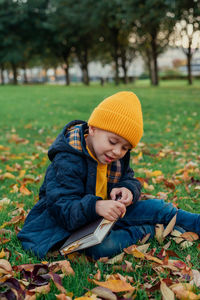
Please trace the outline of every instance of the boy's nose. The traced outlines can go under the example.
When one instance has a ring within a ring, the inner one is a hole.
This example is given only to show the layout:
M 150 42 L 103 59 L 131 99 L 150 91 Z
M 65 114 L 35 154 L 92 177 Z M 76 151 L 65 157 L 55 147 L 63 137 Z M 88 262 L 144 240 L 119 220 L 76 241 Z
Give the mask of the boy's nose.
M 115 147 L 113 150 L 114 155 L 119 156 L 121 153 L 121 148 L 119 147 Z

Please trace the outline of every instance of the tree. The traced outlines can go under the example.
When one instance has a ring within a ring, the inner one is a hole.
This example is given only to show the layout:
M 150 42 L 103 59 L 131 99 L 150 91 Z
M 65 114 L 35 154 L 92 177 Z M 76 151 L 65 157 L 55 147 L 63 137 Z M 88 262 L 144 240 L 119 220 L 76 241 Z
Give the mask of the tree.
M 112 1 L 101 0 L 96 3 L 94 15 L 96 16 L 98 27 L 99 37 L 104 40 L 101 44 L 105 52 L 109 51 L 115 65 L 115 83 L 119 85 L 119 68 L 122 67 L 124 74 L 124 81 L 127 82 L 127 70 L 128 66 L 127 62 L 132 60 L 131 54 L 133 54 L 133 49 L 130 45 L 129 40 L 131 32 L 132 25 L 127 21 L 128 1 L 126 0 L 110 0 Z
M 192 58 L 195 52 L 199 49 L 200 45 L 200 2 L 193 0 L 189 0 L 191 1 L 185 0 L 182 1 L 178 0 L 176 8 L 177 18 L 177 22 L 174 27 L 174 31 L 171 37 L 171 44 L 175 45 L 179 47 L 181 46 L 183 51 L 187 58 L 187 64 L 188 84 L 191 85 L 192 83 L 192 75 L 191 64 Z
M 170 35 L 173 29 L 175 22 L 173 8 L 170 1 L 164 0 L 145 0 L 142 2 L 139 0 L 130 0 L 129 3 L 128 18 L 132 19 L 133 29 L 134 33 L 138 36 L 136 40 L 142 55 L 145 59 L 147 63 L 150 75 L 152 85 L 158 85 L 159 81 L 158 76 L 158 62 L 157 64 L 158 57 L 164 50 L 168 44 Z

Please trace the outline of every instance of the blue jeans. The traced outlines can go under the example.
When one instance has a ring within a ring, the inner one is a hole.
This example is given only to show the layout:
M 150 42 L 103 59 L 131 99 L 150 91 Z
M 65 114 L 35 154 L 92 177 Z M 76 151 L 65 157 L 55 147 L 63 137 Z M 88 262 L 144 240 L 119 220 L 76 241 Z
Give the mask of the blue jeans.
M 182 232 L 187 231 L 197 232 L 200 236 L 200 214 L 191 213 L 180 209 L 175 208 L 171 203 L 167 203 L 162 200 L 156 199 L 150 199 L 143 201 L 139 201 L 135 204 L 127 207 L 126 215 L 121 219 L 116 222 L 113 228 L 107 236 L 102 242 L 102 243 L 89 248 L 84 251 L 87 254 L 95 259 L 102 257 L 110 257 L 119 253 L 125 248 L 131 245 L 136 243 L 143 238 L 146 234 L 150 233 L 152 235 L 149 237 L 153 237 L 155 233 L 155 224 L 162 224 L 167 225 L 177 212 L 176 224 L 176 228 Z

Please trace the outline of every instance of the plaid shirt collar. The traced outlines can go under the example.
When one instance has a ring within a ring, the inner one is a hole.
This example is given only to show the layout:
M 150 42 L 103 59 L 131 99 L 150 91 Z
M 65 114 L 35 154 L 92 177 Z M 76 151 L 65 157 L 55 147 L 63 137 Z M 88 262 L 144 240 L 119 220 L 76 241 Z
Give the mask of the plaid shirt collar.
M 81 136 L 82 128 L 83 124 L 76 124 L 78 125 L 73 125 L 70 127 L 68 129 L 65 135 L 66 135 L 67 142 L 68 142 L 70 146 L 77 150 L 81 152 L 83 152 L 83 150 L 81 142 Z M 107 174 L 108 182 L 109 183 L 117 183 L 119 180 L 121 176 L 121 162 L 118 160 L 108 164 Z M 87 128 L 83 134 L 87 134 L 88 132 L 88 128 Z

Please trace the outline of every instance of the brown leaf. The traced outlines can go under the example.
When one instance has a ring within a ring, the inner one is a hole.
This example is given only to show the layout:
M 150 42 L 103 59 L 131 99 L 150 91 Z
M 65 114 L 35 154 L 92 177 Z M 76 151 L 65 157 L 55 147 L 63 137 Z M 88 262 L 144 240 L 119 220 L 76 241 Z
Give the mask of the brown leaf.
M 145 244 L 146 242 L 147 241 L 148 241 L 151 235 L 151 233 L 149 233 L 145 235 L 142 239 L 142 240 L 139 241 L 140 244 Z
M 50 263 L 49 266 L 50 270 L 54 265 L 54 272 L 56 272 L 60 270 L 61 270 L 64 275 L 73 275 L 75 274 L 73 268 L 72 270 L 71 265 L 69 261 L 67 260 L 60 260 L 62 261 L 58 261 Z
M 21 185 L 20 189 L 20 193 L 24 195 L 31 195 L 31 191 L 28 190 L 25 186 L 26 185 Z
M 175 225 L 176 221 L 176 214 L 171 220 L 165 229 L 163 233 L 163 237 L 165 238 L 169 233 L 171 233 Z
M 48 294 L 50 291 L 50 283 L 46 284 L 48 285 L 38 286 L 32 289 L 29 290 L 32 292 L 34 292 L 40 294 Z
M 133 270 L 132 263 L 126 260 L 125 261 L 126 267 L 125 271 L 128 272 L 133 272 Z
M 90 291 L 93 293 L 102 298 L 112 300 L 117 300 L 117 296 L 109 289 L 101 286 L 99 286 L 94 288 Z
M 61 300 L 72 300 L 72 298 L 71 297 L 66 295 L 62 293 L 63 294 L 55 295 L 56 297 L 56 299 Z
M 96 280 L 100 280 L 101 278 L 101 272 L 98 268 L 96 275 L 95 273 L 94 278 Z
M 106 262 L 106 264 L 110 264 L 121 263 L 123 260 L 125 254 L 123 252 L 118 255 L 110 259 Z
M 104 282 L 100 282 L 95 280 L 93 280 L 94 283 L 98 285 L 109 289 L 113 292 L 116 292 L 133 291 L 135 290 L 135 287 L 131 286 L 130 284 L 126 282 L 121 280 L 112 279 Z
M 137 246 L 137 249 L 143 253 L 146 253 L 150 245 L 150 243 L 148 243 L 146 244 Z
M 163 224 L 156 224 L 155 227 L 155 236 L 157 240 L 159 243 L 160 244 L 162 244 L 164 239 L 163 238 L 164 227 Z
M 162 299 L 165 300 L 174 300 L 175 298 L 174 292 L 167 286 L 165 282 L 161 281 L 160 288 L 161 293 L 162 295 Z
M 188 241 L 192 242 L 198 240 L 199 238 L 198 234 L 197 234 L 193 232 L 185 232 L 181 234 L 181 237 Z
M 55 285 L 61 293 L 62 293 L 66 294 L 67 292 L 65 288 L 63 287 L 61 277 L 59 275 L 52 272 L 49 272 L 48 274 L 51 278 L 53 281 Z
M 0 275 L 3 274 L 10 274 L 12 275 L 13 273 L 11 264 L 6 260 L 4 259 L 0 259 Z

